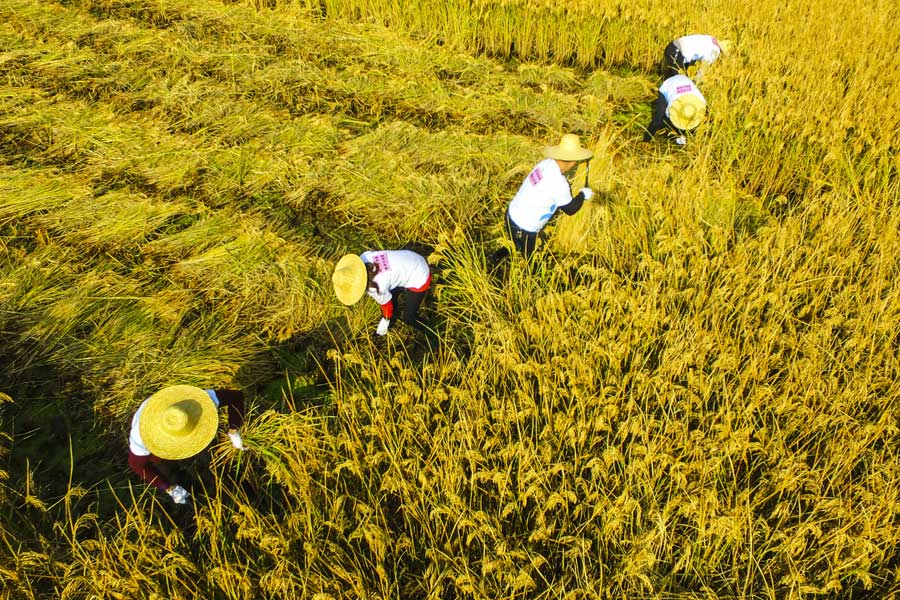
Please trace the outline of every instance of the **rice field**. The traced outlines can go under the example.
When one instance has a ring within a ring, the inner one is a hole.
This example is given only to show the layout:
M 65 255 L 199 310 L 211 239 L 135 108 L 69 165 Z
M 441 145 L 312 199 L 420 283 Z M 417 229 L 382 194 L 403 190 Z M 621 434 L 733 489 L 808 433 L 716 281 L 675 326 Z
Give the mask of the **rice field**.
M 899 78 L 900 12 L 891 2 L 708 2 L 676 11 L 652 2 L 499 0 L 434 3 L 381 1 L 3 0 L 0 7 L 0 447 L 0 590 L 8 598 L 562 599 L 599 598 L 889 598 L 900 594 L 900 337 Z M 242 454 L 223 436 L 185 467 L 196 474 L 194 522 L 127 469 L 130 416 L 148 394 L 172 383 L 244 389 L 250 401 Z M 435 279 L 426 310 L 440 341 L 432 352 L 408 329 L 373 337 L 378 310 L 370 301 L 347 310 L 334 300 L 329 280 L 335 259 L 347 252 L 404 246 L 426 251 Z M 506 246 L 502 214 L 525 175 L 562 133 L 577 133 L 596 158 L 572 177 L 598 192 L 579 214 L 553 220 L 534 266 L 513 259 L 497 270 L 490 257 Z M 684 146 L 640 142 L 655 97 L 662 49 L 676 36 L 694 31 L 734 40 L 734 51 L 704 71 L 701 84 L 710 115 Z

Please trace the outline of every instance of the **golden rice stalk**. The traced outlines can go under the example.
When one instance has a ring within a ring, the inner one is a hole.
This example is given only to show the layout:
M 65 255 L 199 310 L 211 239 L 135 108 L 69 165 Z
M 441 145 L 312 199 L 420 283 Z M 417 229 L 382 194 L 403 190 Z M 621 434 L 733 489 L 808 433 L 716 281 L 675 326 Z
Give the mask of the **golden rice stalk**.
M 85 185 L 70 177 L 63 176 L 51 171 L 36 170 L 24 171 L 3 166 L 0 170 L 0 226 L 7 225 L 18 221 L 34 213 L 47 211 L 59 208 L 70 202 L 84 201 L 89 192 Z
M 112 247 L 116 249 L 139 245 L 156 236 L 159 229 L 176 218 L 193 213 L 193 207 L 185 202 L 156 202 L 146 196 L 120 191 L 114 191 L 87 201 L 83 198 L 69 203 L 51 214 L 36 218 L 32 221 L 36 227 L 44 228 L 64 238 L 68 243 L 103 249 Z
M 580 211 L 572 216 L 560 215 L 554 228 L 553 247 L 566 252 L 590 252 L 592 248 L 588 240 L 601 237 L 609 219 L 609 204 L 615 201 L 612 198 L 614 182 L 614 174 L 618 166 L 615 155 L 618 150 L 612 128 L 608 127 L 596 138 L 583 142 L 584 146 L 593 150 L 594 154 L 588 166 L 582 167 L 571 177 L 576 186 L 572 193 L 577 193 L 585 181 L 595 194 L 591 201 L 585 201 Z M 592 178 L 587 175 L 594 174 Z

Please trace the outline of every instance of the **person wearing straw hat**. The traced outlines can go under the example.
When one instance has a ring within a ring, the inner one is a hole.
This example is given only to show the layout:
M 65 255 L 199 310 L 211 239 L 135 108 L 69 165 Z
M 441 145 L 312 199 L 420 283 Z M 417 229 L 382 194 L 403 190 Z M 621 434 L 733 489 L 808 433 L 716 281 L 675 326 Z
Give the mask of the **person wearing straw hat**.
M 578 136 L 573 134 L 565 134 L 557 145 L 544 147 L 544 158 L 527 175 L 506 211 L 505 226 L 518 252 L 526 258 L 530 257 L 536 246 L 538 234 L 558 209 L 569 215 L 573 215 L 580 209 L 584 201 L 593 197 L 593 191 L 588 187 L 583 187 L 573 199 L 568 176 L 579 163 L 589 160 L 593 155 L 592 151 L 581 146 Z
M 386 335 L 394 317 L 394 297 L 404 290 L 406 296 L 402 319 L 408 325 L 427 334 L 427 329 L 418 317 L 418 311 L 431 283 L 430 268 L 425 258 L 411 250 L 381 250 L 364 252 L 360 255 L 347 254 L 338 261 L 332 279 L 335 295 L 341 303 L 348 306 L 356 304 L 366 292 L 380 305 L 382 316 L 375 333 L 380 336 Z
M 245 449 L 238 429 L 243 422 L 244 408 L 243 392 L 236 390 L 205 390 L 191 385 L 174 385 L 157 392 L 144 401 L 133 416 L 129 439 L 129 466 L 142 480 L 169 494 L 176 504 L 186 504 L 189 494 L 182 486 L 167 479 L 158 468 L 161 462 L 185 459 L 200 453 L 213 439 L 218 426 L 218 408 L 223 405 L 228 407 L 228 436 L 233 446 L 239 450 Z
M 686 142 L 685 132 L 695 129 L 704 118 L 706 111 L 706 100 L 692 80 L 683 75 L 676 75 L 666 79 L 660 87 L 651 122 L 644 137 L 645 142 L 649 142 L 658 130 L 667 128 L 677 134 L 676 143 L 683 146 Z
M 690 67 L 696 64 L 712 64 L 723 54 L 728 54 L 731 47 L 731 40 L 719 40 L 712 35 L 693 34 L 678 38 L 666 46 L 661 69 L 662 78 L 667 78 L 685 71 Z

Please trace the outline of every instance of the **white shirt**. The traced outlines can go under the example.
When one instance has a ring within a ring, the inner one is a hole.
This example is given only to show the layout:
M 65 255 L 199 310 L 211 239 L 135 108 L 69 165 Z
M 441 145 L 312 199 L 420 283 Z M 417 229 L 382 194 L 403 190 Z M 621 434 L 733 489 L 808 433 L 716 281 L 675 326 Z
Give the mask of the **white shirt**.
M 367 288 L 367 292 L 380 306 L 392 300 L 391 290 L 398 288 L 414 289 L 423 287 L 428 281 L 430 276 L 430 270 L 427 262 L 423 256 L 408 250 L 402 250 L 388 251 L 366 251 L 360 256 L 364 263 L 378 266 L 378 272 L 373 279 L 376 288 Z
M 510 220 L 517 226 L 526 231 L 534 233 L 538 232 L 553 215 L 558 207 L 569 204 L 572 200 L 571 187 L 554 159 L 547 158 L 538 163 L 525 179 L 509 206 L 508 213 Z
M 666 99 L 667 106 L 665 115 L 669 116 L 669 107 L 675 99 L 685 94 L 694 94 L 700 97 L 705 103 L 705 99 L 697 87 L 691 79 L 683 75 L 679 74 L 666 79 L 660 87 L 659 91 Z
M 133 417 L 129 440 L 129 448 L 132 453 L 138 456 L 147 456 L 152 453 L 144 446 L 141 436 L 139 423 L 141 414 L 149 398 L 139 406 Z M 220 402 L 214 390 L 208 389 L 205 391 L 213 401 L 214 404 L 218 409 Z
M 721 49 L 716 38 L 709 35 L 696 34 L 681 37 L 674 41 L 675 46 L 677 47 L 684 58 L 684 63 L 692 63 L 696 61 L 703 61 L 708 63 L 712 63 L 716 61 L 721 53 Z

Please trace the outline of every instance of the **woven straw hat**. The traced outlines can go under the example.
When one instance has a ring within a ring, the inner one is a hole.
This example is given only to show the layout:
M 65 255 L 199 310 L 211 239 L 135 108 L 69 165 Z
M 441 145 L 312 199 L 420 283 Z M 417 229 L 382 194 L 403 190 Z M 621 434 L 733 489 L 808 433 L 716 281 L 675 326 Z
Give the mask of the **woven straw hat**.
M 590 159 L 593 155 L 592 151 L 581 146 L 578 136 L 574 134 L 566 134 L 562 136 L 559 144 L 555 146 L 548 146 L 544 148 L 544 157 L 565 161 L 574 161 L 578 162 Z
M 187 385 L 178 385 L 168 387 L 152 395 L 147 401 L 140 415 L 139 430 L 144 446 L 153 454 L 163 459 L 176 460 L 192 456 L 203 450 L 213 440 L 218 424 L 218 416 L 215 404 L 207 393 L 198 387 Z
M 673 100 L 668 109 L 669 118 L 676 127 L 682 130 L 691 130 L 698 126 L 705 116 L 706 104 L 704 100 L 696 94 L 692 93 L 688 93 L 680 96 Z
M 362 297 L 365 292 L 368 281 L 367 269 L 360 256 L 353 254 L 347 254 L 339 260 L 332 276 L 332 280 L 336 297 L 342 303 L 349 306 L 354 304 Z

